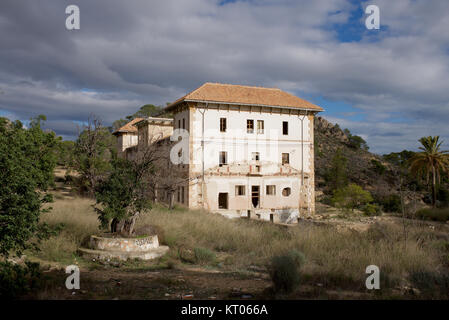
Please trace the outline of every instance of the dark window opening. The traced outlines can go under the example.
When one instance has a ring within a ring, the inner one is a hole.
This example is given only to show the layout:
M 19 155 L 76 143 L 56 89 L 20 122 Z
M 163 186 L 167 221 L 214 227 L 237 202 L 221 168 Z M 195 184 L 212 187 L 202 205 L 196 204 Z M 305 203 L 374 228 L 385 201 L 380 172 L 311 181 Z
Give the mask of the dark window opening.
M 183 117 L 182 122 L 182 128 L 185 129 L 185 120 Z
M 287 164 L 289 164 L 289 153 L 282 153 L 282 165 Z
M 282 195 L 285 196 L 290 196 L 291 192 L 291 188 L 287 187 L 288 188 L 284 188 L 282 191 Z
M 253 133 L 254 131 L 254 120 L 247 120 L 247 133 Z
M 252 160 L 255 161 L 259 161 L 260 159 L 260 153 L 258 152 L 253 152 L 252 155 Z
M 227 126 L 227 119 L 225 118 L 220 118 L 220 132 L 226 132 Z
M 223 151 L 221 151 L 219 155 L 219 165 L 220 167 L 224 165 L 227 165 L 227 152 Z
M 219 209 L 228 209 L 228 193 L 219 193 L 218 197 L 218 201 Z
M 272 214 L 270 214 L 270 221 L 273 222 L 274 222 L 274 215 Z
M 245 194 L 245 186 L 243 185 L 237 185 L 235 189 L 236 189 L 236 195 L 239 196 L 244 196 Z
M 274 185 L 267 185 L 266 188 L 266 195 L 275 195 L 276 193 L 276 186 Z
M 283 121 L 283 135 L 288 135 L 288 121 Z
M 260 194 L 260 190 L 259 186 L 252 186 L 251 192 L 252 190 L 251 198 L 252 196 L 252 203 L 254 208 L 258 208 L 259 206 Z

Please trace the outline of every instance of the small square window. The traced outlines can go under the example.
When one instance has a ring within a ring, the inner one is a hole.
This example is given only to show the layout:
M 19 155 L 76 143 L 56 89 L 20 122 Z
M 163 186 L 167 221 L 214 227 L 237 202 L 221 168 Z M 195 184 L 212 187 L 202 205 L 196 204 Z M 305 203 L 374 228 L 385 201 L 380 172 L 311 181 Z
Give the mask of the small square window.
M 252 160 L 255 161 L 259 161 L 260 159 L 260 153 L 258 152 L 252 152 Z
M 266 188 L 266 195 L 275 195 L 276 193 L 276 186 L 274 185 L 267 185 Z
M 245 194 L 245 186 L 243 185 L 236 185 L 235 190 L 236 196 L 244 196 Z

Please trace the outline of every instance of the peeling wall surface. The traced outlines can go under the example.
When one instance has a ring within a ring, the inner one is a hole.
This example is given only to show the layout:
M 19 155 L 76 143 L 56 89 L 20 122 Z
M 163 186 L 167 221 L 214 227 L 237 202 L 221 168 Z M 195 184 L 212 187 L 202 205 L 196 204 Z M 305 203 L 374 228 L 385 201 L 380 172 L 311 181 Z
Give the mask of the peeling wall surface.
M 313 121 L 314 115 L 303 110 L 243 105 L 232 105 L 195 102 L 186 102 L 181 104 L 173 111 L 174 115 L 172 125 L 168 128 L 149 123 L 144 126 L 139 126 L 139 146 L 148 140 L 146 136 L 154 136 L 158 131 L 165 137 L 172 134 L 173 129 L 184 129 L 188 131 L 188 141 L 184 141 L 183 147 L 187 148 L 187 163 L 182 165 L 190 177 L 182 188 L 184 202 L 179 204 L 192 208 L 202 208 L 231 217 L 245 217 L 281 223 L 296 223 L 299 216 L 313 215 L 315 210 L 314 179 Z M 134 141 L 126 144 L 131 145 Z
M 196 208 L 200 207 L 232 217 L 248 217 L 282 223 L 296 223 L 299 215 L 307 216 L 314 214 L 313 115 L 307 115 L 298 111 L 275 111 L 268 108 L 244 106 L 231 106 L 212 104 L 200 104 L 190 105 L 190 120 L 191 126 L 189 147 L 191 151 L 190 171 L 192 176 L 202 177 L 204 151 L 204 183 L 201 177 L 189 187 L 189 207 Z M 226 132 L 220 131 L 220 118 L 226 119 Z M 220 156 L 221 152 L 226 152 L 227 164 L 220 164 Z M 289 164 L 282 164 L 282 153 L 288 153 Z M 226 194 L 227 200 L 220 207 L 219 194 Z M 248 120 L 253 120 L 253 130 L 247 130 Z M 284 121 L 288 123 L 288 134 L 283 133 Z M 253 197 L 259 198 L 256 206 L 252 201 Z M 284 188 L 289 188 L 288 194 L 283 194 Z M 179 120 L 185 112 L 177 114 Z M 271 190 L 267 190 L 267 186 L 273 186 Z M 239 195 L 237 187 L 241 186 Z M 257 124 L 262 121 L 261 128 Z

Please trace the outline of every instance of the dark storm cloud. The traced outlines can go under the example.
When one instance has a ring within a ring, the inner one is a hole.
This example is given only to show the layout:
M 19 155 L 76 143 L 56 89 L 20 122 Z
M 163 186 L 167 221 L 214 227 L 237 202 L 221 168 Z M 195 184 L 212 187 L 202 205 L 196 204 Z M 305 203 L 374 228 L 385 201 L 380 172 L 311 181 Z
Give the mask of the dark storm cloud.
M 321 96 L 327 99 L 344 102 L 364 112 L 366 120 L 355 122 L 339 118 L 334 119 L 366 138 L 374 151 L 382 152 L 400 147 L 415 148 L 417 138 L 425 133 L 439 134 L 449 139 L 448 120 L 449 82 L 447 78 L 449 67 L 448 51 L 449 3 L 438 1 L 377 0 L 381 10 L 381 25 L 389 28 L 387 32 L 381 33 L 377 41 L 371 41 L 367 31 L 359 42 L 339 43 L 333 26 L 346 23 L 357 5 L 346 0 L 326 1 L 240 1 L 219 5 L 219 1 L 196 0 L 186 1 L 131 1 L 111 0 L 107 1 L 1 0 L 0 8 L 0 108 L 20 119 L 43 113 L 58 133 L 70 136 L 72 121 L 85 121 L 91 112 L 99 115 L 107 123 L 131 113 L 145 103 L 166 104 L 207 81 L 280 87 L 300 96 L 304 94 Z M 70 4 L 79 5 L 81 13 L 81 29 L 76 31 L 65 30 L 65 7 Z M 388 122 L 393 113 L 408 119 L 407 125 Z

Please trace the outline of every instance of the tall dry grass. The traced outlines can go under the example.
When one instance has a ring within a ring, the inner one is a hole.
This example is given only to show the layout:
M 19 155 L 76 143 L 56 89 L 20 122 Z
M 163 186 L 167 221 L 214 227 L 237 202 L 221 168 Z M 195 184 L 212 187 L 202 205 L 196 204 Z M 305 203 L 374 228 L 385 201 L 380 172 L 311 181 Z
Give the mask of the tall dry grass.
M 88 236 L 99 232 L 99 221 L 92 207 L 93 200 L 84 198 L 76 198 L 60 199 L 56 198 L 55 202 L 48 205 L 53 208 L 50 212 L 44 213 L 41 217 L 41 221 L 53 226 L 62 225 L 62 229 L 58 235 L 44 241 L 39 245 L 40 251 L 33 253 L 36 256 L 41 259 L 52 262 L 73 263 L 77 259 L 76 254 L 77 249 L 81 246 L 81 244 Z
M 150 224 L 158 226 L 164 230 L 164 243 L 171 247 L 171 256 L 177 259 L 179 251 L 185 249 L 193 251 L 197 248 L 206 248 L 216 252 L 223 268 L 242 270 L 251 265 L 265 266 L 271 257 L 293 249 L 302 251 L 307 259 L 303 269 L 304 276 L 327 285 L 355 286 L 363 290 L 366 277 L 365 270 L 368 265 L 375 264 L 381 269 L 382 286 L 396 285 L 411 274 L 422 273 L 432 273 L 442 270 L 447 270 L 449 241 L 448 232 L 438 232 L 423 225 L 409 225 L 405 239 L 402 225 L 390 222 L 373 224 L 367 231 L 361 232 L 346 229 L 338 230 L 331 226 L 300 225 L 292 227 L 286 227 L 258 221 L 241 219 L 231 220 L 216 214 L 180 209 L 169 211 L 161 206 L 157 206 L 139 220 L 138 225 Z M 43 215 L 41 220 L 52 225 L 63 223 L 65 227 L 60 234 L 42 243 L 39 258 L 50 261 L 72 262 L 76 257 L 75 253 L 85 237 L 99 232 L 97 216 L 92 208 L 93 200 L 77 198 L 58 200 L 52 204 L 53 210 Z
M 392 223 L 374 224 L 367 232 L 359 232 L 347 229 L 338 231 L 333 227 L 299 225 L 294 227 L 287 227 L 251 220 L 230 220 L 219 215 L 198 211 L 189 211 L 179 210 L 171 212 L 163 209 L 157 209 L 144 217 L 140 223 L 156 224 L 164 229 L 167 244 L 175 248 L 185 248 L 204 247 L 215 251 L 229 254 L 228 264 L 235 268 L 241 268 L 251 265 L 265 265 L 272 256 L 281 254 L 292 249 L 301 250 L 305 255 L 307 260 L 303 272 L 330 284 L 339 284 L 352 282 L 363 287 L 366 277 L 365 270 L 368 265 L 375 264 L 382 270 L 381 277 L 384 285 L 398 283 L 410 274 L 418 272 L 434 272 L 443 267 L 441 259 L 442 253 L 434 245 L 439 241 L 449 241 L 449 236 L 443 234 L 442 239 L 431 238 L 423 240 L 428 231 L 425 226 L 414 226 L 408 228 L 407 240 L 404 236 L 402 226 Z

